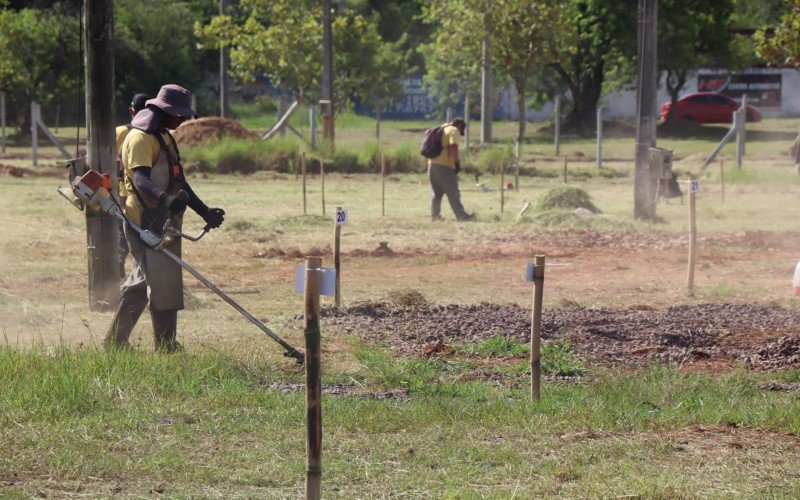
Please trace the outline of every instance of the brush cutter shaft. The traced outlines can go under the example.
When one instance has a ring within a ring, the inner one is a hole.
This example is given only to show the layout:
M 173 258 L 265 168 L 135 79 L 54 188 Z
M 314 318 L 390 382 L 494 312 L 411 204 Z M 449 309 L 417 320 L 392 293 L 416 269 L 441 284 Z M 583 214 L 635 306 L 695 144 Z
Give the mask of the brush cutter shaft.
M 269 328 L 253 316 L 235 301 L 203 276 L 191 266 L 173 253 L 165 248 L 160 250 L 172 259 L 225 301 L 266 334 L 280 345 L 286 350 L 285 356 L 295 358 L 299 364 L 304 364 L 304 355 L 286 342 Z

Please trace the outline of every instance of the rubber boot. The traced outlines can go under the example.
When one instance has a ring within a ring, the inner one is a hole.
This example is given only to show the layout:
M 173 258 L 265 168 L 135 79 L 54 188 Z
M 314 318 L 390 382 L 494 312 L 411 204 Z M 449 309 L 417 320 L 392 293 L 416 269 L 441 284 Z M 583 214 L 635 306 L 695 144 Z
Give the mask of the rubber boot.
M 129 339 L 131 333 L 148 302 L 146 290 L 132 289 L 124 289 L 117 310 L 104 340 L 103 345 L 106 350 L 114 348 L 130 348 Z
M 172 353 L 183 349 L 176 339 L 177 329 L 177 310 L 159 311 L 151 309 L 150 313 L 153 326 L 155 347 L 156 351 Z

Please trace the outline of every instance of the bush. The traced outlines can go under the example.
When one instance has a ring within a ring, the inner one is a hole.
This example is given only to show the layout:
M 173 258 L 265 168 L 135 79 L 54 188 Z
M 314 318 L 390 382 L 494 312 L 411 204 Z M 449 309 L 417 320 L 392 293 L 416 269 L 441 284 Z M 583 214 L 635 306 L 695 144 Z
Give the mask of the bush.
M 594 213 L 600 213 L 600 211 L 593 203 L 588 193 L 582 189 L 566 185 L 559 185 L 549 190 L 537 203 L 536 207 L 537 211 L 557 210 L 557 209 L 568 210 L 573 210 L 579 208 L 583 208 L 589 210 Z
M 189 163 L 193 163 L 202 171 L 221 173 L 229 173 L 233 172 L 248 173 L 263 170 L 267 170 L 279 172 L 294 172 L 295 164 L 298 158 L 298 150 L 296 144 L 290 140 L 280 139 L 275 139 L 268 141 L 231 139 L 227 138 L 209 144 L 186 149 L 184 155 Z
M 500 148 L 494 147 L 492 148 L 483 149 L 478 155 L 477 160 L 478 165 L 485 165 L 488 172 L 494 174 L 499 172 L 501 165 L 510 165 L 513 160 L 513 155 L 510 147 Z

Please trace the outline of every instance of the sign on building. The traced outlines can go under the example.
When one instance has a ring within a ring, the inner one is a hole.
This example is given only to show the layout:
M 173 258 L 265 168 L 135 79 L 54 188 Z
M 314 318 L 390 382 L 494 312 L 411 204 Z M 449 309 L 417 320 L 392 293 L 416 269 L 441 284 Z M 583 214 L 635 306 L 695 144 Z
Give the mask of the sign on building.
M 749 73 L 745 74 L 707 73 L 698 73 L 698 91 L 717 92 L 738 100 L 744 95 L 748 95 L 748 103 L 764 108 L 781 108 L 782 73 Z

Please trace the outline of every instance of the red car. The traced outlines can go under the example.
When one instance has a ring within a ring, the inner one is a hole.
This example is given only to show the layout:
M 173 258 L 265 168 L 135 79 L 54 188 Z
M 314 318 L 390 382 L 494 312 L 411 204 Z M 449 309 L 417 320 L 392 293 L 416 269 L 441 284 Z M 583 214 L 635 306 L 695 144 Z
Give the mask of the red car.
M 732 113 L 740 108 L 741 103 L 722 94 L 708 92 L 699 92 L 686 95 L 679 99 L 672 118 L 699 123 L 732 123 Z M 745 118 L 749 122 L 757 122 L 761 120 L 761 111 L 748 104 Z M 662 120 L 666 121 L 671 107 L 671 102 L 666 102 L 661 105 L 661 114 Z

